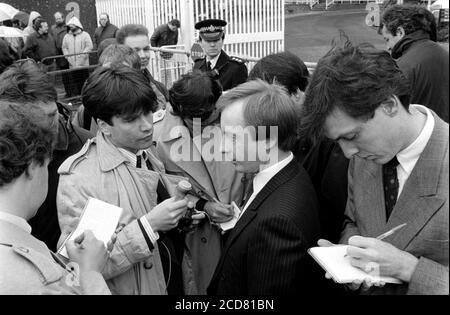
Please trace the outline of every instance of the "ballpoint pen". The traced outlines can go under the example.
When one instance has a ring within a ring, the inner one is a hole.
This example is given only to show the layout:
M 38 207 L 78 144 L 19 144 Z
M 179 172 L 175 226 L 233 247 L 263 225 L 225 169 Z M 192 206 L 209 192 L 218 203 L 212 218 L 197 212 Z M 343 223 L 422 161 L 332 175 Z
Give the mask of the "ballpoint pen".
M 408 224 L 404 223 L 382 234 L 375 238 L 378 240 L 382 240 L 388 237 L 389 236 L 393 235 L 393 234 L 407 225 Z M 346 257 L 349 255 L 347 254 L 343 256 Z
M 407 225 L 408 224 L 404 223 L 390 230 L 389 231 L 378 236 L 376 239 L 381 240 L 385 239 L 387 237 L 392 235 L 399 230 Z

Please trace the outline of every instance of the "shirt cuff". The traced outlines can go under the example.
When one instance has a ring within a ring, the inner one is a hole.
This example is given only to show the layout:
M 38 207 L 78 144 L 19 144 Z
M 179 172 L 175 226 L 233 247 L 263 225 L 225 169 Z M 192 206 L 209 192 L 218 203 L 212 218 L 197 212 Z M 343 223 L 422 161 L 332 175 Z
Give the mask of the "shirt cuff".
M 155 246 L 156 246 L 157 242 L 159 239 L 159 234 L 156 232 L 154 232 L 146 216 L 142 216 L 139 220 L 143 227 L 152 244 Z

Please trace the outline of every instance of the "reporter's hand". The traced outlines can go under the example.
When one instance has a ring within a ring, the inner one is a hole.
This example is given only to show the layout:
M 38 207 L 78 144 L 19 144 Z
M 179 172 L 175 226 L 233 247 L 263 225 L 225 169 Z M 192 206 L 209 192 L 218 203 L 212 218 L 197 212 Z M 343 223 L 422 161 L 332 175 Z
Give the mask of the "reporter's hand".
M 164 201 L 152 209 L 146 216 L 147 219 L 154 232 L 166 232 L 171 230 L 177 227 L 179 220 L 185 215 L 187 208 L 187 203 L 188 203 L 186 199 L 175 201 L 175 197 L 173 197 Z
M 221 203 L 214 202 L 208 201 L 205 205 L 204 209 L 205 211 L 209 216 L 212 221 L 216 223 L 224 223 L 229 221 L 233 218 L 234 214 L 234 210 L 232 205 L 228 205 Z
M 417 266 L 419 260 L 411 254 L 405 251 L 403 251 L 388 243 L 377 239 L 358 236 L 355 236 L 349 239 L 349 245 L 347 253 L 351 260 L 352 265 L 376 276 L 384 276 L 396 278 L 404 282 L 409 282 Z
M 372 286 L 384 286 L 384 283 L 380 282 L 378 283 L 374 283 L 368 278 L 363 281 L 355 281 L 351 283 L 345 284 L 345 287 L 350 290 L 353 291 L 361 290 L 365 291 L 369 290 Z M 320 247 L 324 247 L 339 246 L 338 244 L 334 244 L 327 240 L 321 239 L 317 242 Z M 326 272 L 325 277 L 326 279 L 333 280 L 330 274 Z
M 101 273 L 105 266 L 109 257 L 108 251 L 103 242 L 97 239 L 91 231 L 85 231 L 85 232 L 72 241 L 68 241 L 66 245 L 67 250 L 69 258 L 72 262 L 77 263 L 80 267 L 83 272 L 97 272 Z

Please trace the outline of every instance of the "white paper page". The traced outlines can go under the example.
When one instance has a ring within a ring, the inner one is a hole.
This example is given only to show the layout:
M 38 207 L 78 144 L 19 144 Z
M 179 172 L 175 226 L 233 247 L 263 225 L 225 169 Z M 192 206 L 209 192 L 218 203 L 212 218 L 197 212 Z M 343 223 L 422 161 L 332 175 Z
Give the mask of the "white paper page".
M 234 216 L 230 221 L 223 223 L 220 224 L 222 231 L 227 231 L 233 229 L 238 221 L 241 213 L 241 211 L 240 209 L 236 204 L 234 201 L 230 204 L 233 206 L 234 210 Z
M 58 253 L 67 258 L 68 256 L 65 245 L 68 240 L 74 240 L 86 230 L 91 230 L 96 238 L 104 242 L 106 247 L 108 242 L 109 242 L 117 227 L 122 213 L 122 208 L 115 206 L 93 198 L 89 198 L 79 222 L 78 226 L 75 230 L 58 250 Z
M 381 277 L 377 276 L 376 266 L 374 264 L 374 272 L 368 273 L 351 265 L 350 261 L 350 257 L 345 257 L 348 246 L 340 245 L 336 246 L 326 247 L 316 247 L 312 248 L 308 251 L 313 258 L 329 273 L 336 282 L 341 283 L 350 283 L 356 280 L 364 281 L 364 279 L 369 278 L 373 281 L 382 281 L 386 283 L 402 284 L 400 280 L 390 277 Z

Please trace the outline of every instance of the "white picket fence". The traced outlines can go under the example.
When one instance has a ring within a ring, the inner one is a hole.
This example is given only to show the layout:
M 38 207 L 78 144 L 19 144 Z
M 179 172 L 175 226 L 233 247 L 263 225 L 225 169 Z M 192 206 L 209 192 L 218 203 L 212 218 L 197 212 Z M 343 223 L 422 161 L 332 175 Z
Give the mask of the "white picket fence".
M 182 25 L 179 43 L 189 49 L 198 37 L 194 28 L 195 23 L 206 18 L 220 18 L 228 21 L 226 32 L 225 50 L 234 55 L 259 58 L 269 54 L 284 50 L 284 32 L 285 28 L 284 11 L 285 0 L 96 0 L 97 13 L 105 12 L 110 15 L 111 22 L 119 27 L 131 23 L 136 23 L 146 25 L 151 33 L 157 26 L 165 23 L 174 18 L 180 19 Z

